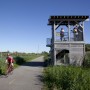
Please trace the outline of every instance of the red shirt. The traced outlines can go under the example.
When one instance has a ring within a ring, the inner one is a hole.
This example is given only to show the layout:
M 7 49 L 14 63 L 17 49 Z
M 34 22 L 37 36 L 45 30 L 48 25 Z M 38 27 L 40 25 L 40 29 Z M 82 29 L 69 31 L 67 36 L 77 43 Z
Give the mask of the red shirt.
M 7 59 L 8 63 L 12 63 L 13 58 L 11 57 L 13 56 L 8 56 Z

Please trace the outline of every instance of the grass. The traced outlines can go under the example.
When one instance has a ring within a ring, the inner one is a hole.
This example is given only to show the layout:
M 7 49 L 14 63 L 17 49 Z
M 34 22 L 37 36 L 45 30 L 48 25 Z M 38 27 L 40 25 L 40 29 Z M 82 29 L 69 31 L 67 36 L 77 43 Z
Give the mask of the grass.
M 48 89 L 49 90 L 54 90 L 56 87 L 56 90 L 90 90 L 90 69 L 83 68 L 79 67 L 67 66 L 55 66 L 53 67 L 49 67 L 45 68 L 44 73 L 44 82 L 46 86 Z

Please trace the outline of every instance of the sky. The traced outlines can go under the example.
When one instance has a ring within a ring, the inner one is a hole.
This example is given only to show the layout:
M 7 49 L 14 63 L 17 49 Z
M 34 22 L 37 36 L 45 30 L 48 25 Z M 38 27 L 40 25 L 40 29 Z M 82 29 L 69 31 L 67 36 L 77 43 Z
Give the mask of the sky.
M 48 20 L 51 15 L 89 15 L 90 17 L 90 0 L 0 0 L 0 51 L 8 51 L 13 52 L 17 51 L 20 52 L 24 52 L 33 53 L 31 52 L 38 53 L 43 51 L 47 51 L 47 52 L 51 49 L 48 47 L 46 47 L 46 38 L 51 38 L 51 26 L 48 26 Z M 85 23 L 85 43 L 90 43 L 90 36 L 89 38 L 90 32 L 90 21 L 86 22 Z

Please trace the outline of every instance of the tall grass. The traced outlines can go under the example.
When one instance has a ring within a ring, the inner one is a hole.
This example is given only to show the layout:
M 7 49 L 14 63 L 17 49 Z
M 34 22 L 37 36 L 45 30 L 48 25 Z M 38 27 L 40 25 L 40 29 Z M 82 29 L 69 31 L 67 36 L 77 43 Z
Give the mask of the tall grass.
M 45 68 L 44 73 L 44 82 L 46 86 L 49 90 L 55 90 L 53 89 L 60 90 L 90 90 L 90 69 L 84 69 L 79 67 L 67 66 L 56 66 L 54 67 L 49 67 Z

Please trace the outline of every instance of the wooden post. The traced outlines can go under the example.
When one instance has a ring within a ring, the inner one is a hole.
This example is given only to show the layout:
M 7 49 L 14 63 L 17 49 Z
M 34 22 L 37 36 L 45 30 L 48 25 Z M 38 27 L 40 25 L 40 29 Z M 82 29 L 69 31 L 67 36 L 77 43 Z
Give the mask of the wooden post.
M 82 22 L 83 32 L 83 41 L 85 41 L 84 38 L 84 22 Z M 84 42 L 84 46 L 83 49 L 84 47 L 83 51 L 84 57 L 85 55 L 85 44 Z
M 70 41 L 70 29 L 69 20 L 68 23 L 68 41 Z
M 55 21 L 52 27 L 52 43 L 53 49 L 52 47 L 53 51 L 53 57 L 54 65 L 56 65 L 56 56 L 55 43 L 55 37 L 56 33 L 55 28 Z
M 68 23 L 68 41 L 70 42 L 70 29 L 69 20 Z M 69 42 L 69 60 L 71 64 L 71 45 Z
M 84 40 L 84 22 L 82 22 L 83 32 L 83 42 Z

